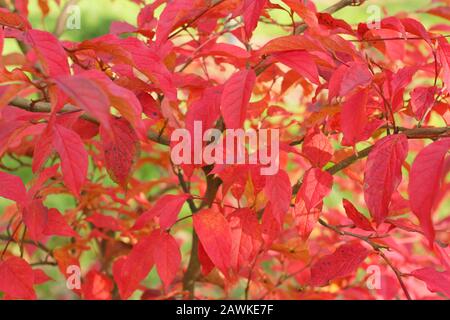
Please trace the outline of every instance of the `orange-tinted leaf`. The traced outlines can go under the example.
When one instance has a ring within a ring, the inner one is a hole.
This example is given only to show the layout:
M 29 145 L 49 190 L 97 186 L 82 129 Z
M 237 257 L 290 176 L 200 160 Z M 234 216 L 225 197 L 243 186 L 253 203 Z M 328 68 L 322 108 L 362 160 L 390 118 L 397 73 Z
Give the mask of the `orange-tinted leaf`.
M 112 291 L 114 287 L 113 281 L 109 277 L 104 274 L 100 272 L 95 270 L 89 271 L 84 280 L 82 288 L 83 293 L 83 297 L 88 300 L 111 300 L 112 296 Z

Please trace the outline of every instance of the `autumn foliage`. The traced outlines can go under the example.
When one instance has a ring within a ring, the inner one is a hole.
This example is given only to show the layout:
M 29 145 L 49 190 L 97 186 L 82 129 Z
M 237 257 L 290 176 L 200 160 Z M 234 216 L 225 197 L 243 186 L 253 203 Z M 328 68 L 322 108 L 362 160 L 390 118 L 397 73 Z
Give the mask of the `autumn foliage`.
M 365 1 L 334 0 L 326 10 L 318 10 L 313 1 L 287 0 L 132 0 L 142 8 L 134 24 L 114 21 L 108 34 L 78 42 L 62 40 L 58 32 L 35 29 L 28 21 L 27 1 L 0 1 L 0 52 L 7 43 L 18 43 L 21 51 L 1 55 L 0 65 L 0 196 L 5 204 L 0 214 L 0 298 L 9 299 L 64 298 L 97 299 L 179 299 L 183 298 L 296 299 L 450 299 L 450 217 L 449 213 L 450 87 L 450 1 L 435 1 L 419 13 L 383 16 L 377 27 L 365 21 L 353 25 L 332 16 L 339 10 L 354 10 Z M 280 165 L 276 175 L 261 175 L 260 164 L 173 165 L 171 133 L 180 127 L 192 132 L 195 121 L 200 121 L 204 129 L 279 129 Z M 420 15 L 436 15 L 442 22 L 431 26 L 422 25 Z M 48 0 L 39 1 L 44 16 L 49 13 Z M 81 270 L 79 287 L 74 278 L 78 266 Z M 278 29 L 278 35 L 264 32 L 269 27 Z M 61 199 L 72 204 L 60 209 Z

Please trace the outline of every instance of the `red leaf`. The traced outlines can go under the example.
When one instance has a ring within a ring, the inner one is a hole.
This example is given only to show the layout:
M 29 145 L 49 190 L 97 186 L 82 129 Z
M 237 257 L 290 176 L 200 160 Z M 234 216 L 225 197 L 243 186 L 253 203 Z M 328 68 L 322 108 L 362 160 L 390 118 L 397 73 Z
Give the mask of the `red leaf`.
M 450 271 L 438 272 L 433 268 L 429 267 L 415 270 L 410 274 L 420 280 L 424 281 L 427 285 L 428 289 L 432 292 L 439 292 L 450 298 Z
M 115 261 L 113 268 L 113 275 L 119 289 L 119 293 L 122 299 L 128 299 L 139 287 L 141 281 L 145 279 L 152 268 L 154 264 L 154 253 L 155 243 L 159 235 L 159 231 L 157 230 L 152 233 L 151 235 L 141 239 L 133 248 L 128 256 Z
M 305 204 L 303 200 L 299 200 L 295 205 L 294 209 L 295 221 L 299 234 L 304 242 L 309 238 L 309 237 L 315 226 L 320 217 L 322 211 L 322 207 L 323 203 L 321 202 L 314 208 L 309 211 L 305 210 Z
M 438 51 L 437 50 L 438 55 L 438 59 L 442 67 L 443 71 L 443 73 L 442 78 L 448 93 L 449 91 L 450 93 L 450 44 L 444 41 L 439 44 Z
M 96 70 L 89 70 L 81 75 L 92 80 L 99 86 L 108 97 L 111 105 L 115 107 L 129 123 L 136 127 L 139 127 L 141 119 L 142 109 L 141 103 L 133 92 L 116 84 L 105 74 Z
M 369 250 L 358 243 L 349 243 L 341 246 L 333 253 L 319 259 L 311 268 L 311 277 L 310 284 L 313 286 L 323 286 L 328 284 L 331 280 L 349 275 L 363 262 L 369 253 Z
M 90 216 L 85 220 L 93 224 L 94 226 L 98 228 L 111 230 L 115 231 L 119 231 L 123 229 L 121 225 L 119 220 L 111 216 L 104 215 L 99 213 L 94 213 L 94 214 Z
M 3 197 L 7 199 L 13 200 L 19 204 L 23 204 L 26 200 L 27 192 L 23 183 L 20 177 L 3 172 L 0 171 L 0 197 Z
M 43 205 L 41 200 L 32 200 L 23 210 L 23 221 L 25 225 L 28 229 L 28 233 L 31 239 L 35 241 L 39 241 L 42 236 L 47 224 L 48 218 L 48 212 L 47 208 Z
M 55 148 L 61 159 L 61 165 L 64 181 L 68 189 L 75 195 L 79 195 L 82 185 L 84 184 L 88 168 L 88 155 L 83 143 L 79 135 L 63 126 L 59 125 L 55 125 L 53 131 L 54 132 L 53 139 L 54 148 Z
M 23 18 L 19 14 L 13 13 L 4 8 L 0 8 L 0 25 L 18 29 L 23 30 L 27 29 L 31 27 L 29 23 Z
M 283 170 L 279 170 L 276 175 L 272 175 L 266 176 L 265 194 L 271 203 L 275 214 L 274 214 L 280 224 L 282 224 L 284 215 L 288 212 L 290 205 L 292 193 L 292 189 L 289 177 L 287 173 Z
M 154 206 L 149 210 L 143 213 L 137 220 L 133 228 L 135 230 L 141 229 L 150 221 L 155 217 L 160 217 L 160 225 L 162 229 L 169 229 L 176 221 L 179 213 L 184 203 L 189 197 L 189 195 L 181 194 L 183 195 L 166 195 L 160 198 Z
M 111 122 L 113 130 L 109 131 L 102 126 L 100 128 L 101 145 L 104 155 L 106 168 L 113 181 L 114 181 L 126 189 L 129 177 L 132 171 L 133 166 L 139 155 L 140 147 L 137 135 L 135 131 L 125 119 L 115 119 Z
M 366 63 L 358 62 L 354 62 L 349 64 L 346 71 L 343 76 L 342 80 L 340 83 L 340 88 L 339 95 L 344 96 L 351 92 L 355 88 L 359 86 L 365 87 L 370 83 L 372 79 L 372 75 L 369 70 Z
M 297 73 L 306 78 L 315 84 L 319 84 L 319 75 L 317 67 L 312 55 L 305 51 L 298 50 L 296 51 L 292 51 L 278 52 L 273 55 L 278 61 L 282 63 L 296 71 Z
M 306 172 L 303 178 L 302 184 L 296 198 L 294 210 L 294 215 L 297 228 L 299 233 L 303 240 L 307 239 L 312 231 L 320 216 L 322 209 L 323 199 L 330 193 L 333 182 L 333 177 L 327 172 L 316 168 L 312 168 Z
M 331 160 L 333 153 L 333 148 L 331 144 L 327 138 L 318 127 L 316 127 L 308 132 L 303 142 L 302 147 L 302 151 L 304 156 L 310 161 L 313 166 L 320 168 L 327 164 Z
M 263 9 L 268 1 L 266 0 L 244 0 L 243 18 L 244 22 L 244 27 L 247 39 L 250 39 L 254 30 L 257 26 L 260 17 Z
M 364 195 L 367 206 L 372 216 L 375 220 L 377 224 L 381 224 L 388 215 L 392 196 L 400 183 L 402 178 L 401 168 L 406 158 L 408 151 L 408 142 L 407 137 L 403 134 L 397 134 L 388 136 L 380 140 L 375 144 L 374 149 L 370 152 L 365 169 L 364 182 Z
M 345 209 L 347 215 L 349 219 L 351 219 L 355 224 L 355 226 L 361 229 L 368 231 L 374 231 L 374 230 L 369 220 L 361 213 L 357 210 L 351 202 L 346 199 L 343 199 L 343 205 Z
M 158 274 L 166 288 L 171 284 L 175 277 L 180 266 L 181 262 L 181 256 L 179 247 L 177 241 L 168 233 L 164 232 L 160 234 L 155 243 L 154 258 Z
M 98 84 L 97 85 L 94 81 L 80 75 L 74 75 L 76 76 L 59 77 L 55 78 L 55 82 L 64 93 L 73 100 L 75 104 L 85 111 L 93 116 L 104 126 L 109 130 L 111 129 L 110 120 L 110 103 L 107 96 Z
M 46 74 L 51 77 L 70 75 L 70 70 L 66 53 L 63 47 L 55 36 L 49 32 L 37 30 L 29 30 L 26 35 L 27 42 L 34 48 L 42 64 Z
M 444 170 L 444 166 L 445 158 L 450 148 L 450 138 L 445 138 L 431 144 L 422 150 L 417 156 L 412 165 L 410 175 L 410 179 L 408 187 L 408 191 L 410 199 L 410 205 L 413 212 L 419 219 L 423 231 L 431 245 L 434 241 L 435 233 L 432 220 L 432 211 L 437 200 Z
M 433 105 L 434 101 L 434 95 L 436 91 L 436 87 L 416 87 L 411 94 L 411 99 L 410 103 L 411 103 L 412 110 L 417 120 L 421 120 L 424 116 L 428 110 Z
M 95 270 L 89 271 L 84 280 L 82 289 L 83 293 L 83 297 L 88 300 L 111 300 L 112 296 L 112 291 L 114 287 L 114 283 L 109 277 L 104 274 L 100 272 Z
M 448 6 L 439 6 L 441 7 L 436 7 L 428 10 L 425 12 L 439 17 L 441 17 L 445 19 L 450 20 L 450 7 Z
M 238 271 L 242 268 L 244 268 L 253 262 L 260 250 L 263 243 L 263 240 L 259 223 L 255 212 L 249 209 L 239 209 L 232 213 L 229 218 L 230 224 L 232 231 L 232 265 L 234 269 Z
M 0 292 L 3 292 L 13 299 L 37 299 L 33 288 L 34 282 L 34 274 L 30 265 L 23 259 L 16 257 L 12 257 L 7 260 L 0 262 Z
M 212 209 L 205 209 L 193 215 L 193 222 L 195 230 L 204 249 L 207 254 L 216 267 L 224 274 L 228 276 L 228 271 L 231 265 L 231 260 L 232 240 L 231 229 L 228 222 L 222 214 Z
M 230 79 L 225 83 L 221 101 L 221 110 L 227 129 L 237 129 L 242 127 L 247 114 L 247 109 L 256 80 L 256 76 L 254 70 L 242 70 L 232 75 Z
M 37 285 L 45 283 L 49 281 L 50 281 L 54 280 L 48 276 L 43 270 L 39 269 L 33 269 L 34 280 L 34 284 Z
M 312 168 L 306 172 L 303 178 L 302 184 L 296 199 L 297 204 L 300 200 L 304 201 L 306 211 L 310 211 L 321 203 L 324 198 L 330 193 L 333 182 L 333 177 L 327 172 L 321 170 L 317 168 Z
M 358 142 L 364 139 L 364 131 L 368 122 L 367 117 L 366 108 L 368 96 L 368 90 L 360 90 L 348 98 L 342 106 L 341 119 L 341 128 L 344 136 L 342 143 L 344 145 L 354 145 Z
M 55 235 L 69 237 L 77 237 L 78 235 L 69 225 L 65 219 L 57 209 L 52 208 L 48 210 L 48 214 L 47 223 L 43 232 L 46 235 Z

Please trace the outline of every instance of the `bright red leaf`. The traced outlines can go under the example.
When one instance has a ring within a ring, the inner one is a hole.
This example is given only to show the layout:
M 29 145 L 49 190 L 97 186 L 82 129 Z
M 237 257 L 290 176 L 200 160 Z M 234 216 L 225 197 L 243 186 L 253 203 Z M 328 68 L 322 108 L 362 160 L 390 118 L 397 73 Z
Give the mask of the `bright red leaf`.
M 402 176 L 401 168 L 406 158 L 408 151 L 408 144 L 407 137 L 402 134 L 398 134 L 385 137 L 377 142 L 369 155 L 365 169 L 364 180 L 364 195 L 367 206 L 376 223 L 379 224 L 389 215 L 389 207 L 393 193 L 401 182 Z

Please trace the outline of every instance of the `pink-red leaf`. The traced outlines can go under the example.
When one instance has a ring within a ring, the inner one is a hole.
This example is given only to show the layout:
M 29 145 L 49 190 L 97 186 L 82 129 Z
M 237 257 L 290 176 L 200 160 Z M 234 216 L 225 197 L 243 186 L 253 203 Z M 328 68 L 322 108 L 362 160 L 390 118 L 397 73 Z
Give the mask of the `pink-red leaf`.
M 333 253 L 319 259 L 311 268 L 311 277 L 310 284 L 313 286 L 323 286 L 328 284 L 332 280 L 338 278 L 347 276 L 354 272 L 354 271 L 365 259 L 370 251 L 358 243 L 349 243 L 341 246 Z
M 162 229 L 167 229 L 171 227 L 176 221 L 179 213 L 181 209 L 185 202 L 190 196 L 183 194 L 181 195 L 166 195 L 160 198 L 154 206 L 149 210 L 143 213 L 137 220 L 133 228 L 135 230 L 141 229 L 150 221 L 155 217 L 160 217 L 160 225 Z
M 378 141 L 369 155 L 365 170 L 364 181 L 364 193 L 365 201 L 370 212 L 377 224 L 382 223 L 389 213 L 389 207 L 393 193 L 401 182 L 402 176 L 401 168 L 406 158 L 408 151 L 408 141 L 406 135 L 402 134 L 388 136 Z
M 221 112 L 225 122 L 227 129 L 237 129 L 242 127 L 247 115 L 247 108 L 251 97 L 252 91 L 256 81 L 256 77 L 255 73 L 252 69 L 248 70 L 242 70 L 232 75 L 230 79 L 225 84 L 221 101 Z
M 21 179 L 17 176 L 6 173 L 0 171 L 0 197 L 6 198 L 14 201 L 20 204 L 24 203 L 26 200 L 26 196 L 27 192 L 23 183 Z
M 25 225 L 28 229 L 28 233 L 31 239 L 35 241 L 39 241 L 46 227 L 48 219 L 48 212 L 47 208 L 43 205 L 41 200 L 33 200 L 27 204 L 22 213 L 23 217 L 23 221 Z
M 243 15 L 244 23 L 244 27 L 247 39 L 251 38 L 253 32 L 257 25 L 263 9 L 267 2 L 267 0 L 245 0 L 244 3 Z
M 78 235 L 69 225 L 65 219 L 62 215 L 57 209 L 52 208 L 48 210 L 48 214 L 47 223 L 43 232 L 46 235 L 55 235 L 69 237 L 77 237 Z
M 177 242 L 169 233 L 163 232 L 157 238 L 154 251 L 154 259 L 158 274 L 163 283 L 166 288 L 172 283 L 180 266 L 181 260 L 181 256 L 179 247 Z
M 291 200 L 292 189 L 289 177 L 287 173 L 283 170 L 279 170 L 276 175 L 270 175 L 266 177 L 265 194 L 266 192 L 267 197 L 272 204 L 272 208 L 279 223 L 282 224 L 284 215 L 286 214 L 289 209 Z
M 347 98 L 345 102 L 342 106 L 341 119 L 341 128 L 344 135 L 342 143 L 344 145 L 354 145 L 358 142 L 364 139 L 364 131 L 368 122 L 367 117 L 366 108 L 368 97 L 368 90 L 363 89 L 359 91 Z
M 133 166 L 139 155 L 140 146 L 137 135 L 135 131 L 125 119 L 115 119 L 111 121 L 113 130 L 109 131 L 102 126 L 100 128 L 101 145 L 104 155 L 106 168 L 110 176 L 113 180 L 124 188 L 127 187 L 129 177 L 131 174 Z
M 30 265 L 23 259 L 16 257 L 12 257 L 8 259 L 0 262 L 0 292 L 3 292 L 12 298 L 19 299 L 35 299 L 36 295 L 33 288 L 34 282 L 34 274 Z
M 423 269 L 414 270 L 411 274 L 418 279 L 424 281 L 427 285 L 428 289 L 432 292 L 437 292 L 441 293 L 450 298 L 450 272 L 448 271 L 440 272 L 431 267 L 421 268 Z
M 152 268 L 154 264 L 154 254 L 155 242 L 159 235 L 159 230 L 156 230 L 149 236 L 142 238 L 133 248 L 128 256 L 118 259 L 113 266 L 113 275 L 118 287 L 120 295 L 122 299 L 128 299 L 139 287 L 141 281 L 145 279 Z
M 445 138 L 431 144 L 425 148 L 418 154 L 411 167 L 410 178 L 408 188 L 411 210 L 418 217 L 423 231 L 430 242 L 433 243 L 435 235 L 432 219 L 432 211 L 438 197 L 444 168 L 445 158 L 450 148 L 450 138 Z
M 345 199 L 343 199 L 343 205 L 346 213 L 349 219 L 350 219 L 354 222 L 356 227 L 360 228 L 367 231 L 374 231 L 374 230 L 370 222 L 362 213 L 358 211 L 355 207 L 349 200 Z
M 319 84 L 319 75 L 317 67 L 312 55 L 307 52 L 302 50 L 296 51 L 277 52 L 272 55 L 280 62 L 294 70 L 299 74 L 309 80 L 315 84 Z
M 70 71 L 66 53 L 63 47 L 55 36 L 49 32 L 38 30 L 29 30 L 26 35 L 27 42 L 34 48 L 43 66 L 45 72 L 48 76 L 53 77 L 70 75 Z
M 94 81 L 81 75 L 76 75 L 74 76 L 63 76 L 55 78 L 55 82 L 64 93 L 73 100 L 75 104 L 86 112 L 93 116 L 104 126 L 109 130 L 111 129 L 110 118 L 110 103 L 108 97 L 98 84 Z
M 306 211 L 310 211 L 322 202 L 323 199 L 330 193 L 333 181 L 333 177 L 327 172 L 321 170 L 317 168 L 312 168 L 305 173 L 302 183 L 301 187 L 297 196 L 296 202 L 300 201 L 300 199 L 305 202 L 305 207 Z
M 61 164 L 64 181 L 68 189 L 75 195 L 79 195 L 81 188 L 85 181 L 88 168 L 88 155 L 80 136 L 73 131 L 61 125 L 55 125 L 54 130 L 53 143 L 55 148 L 61 159 Z

